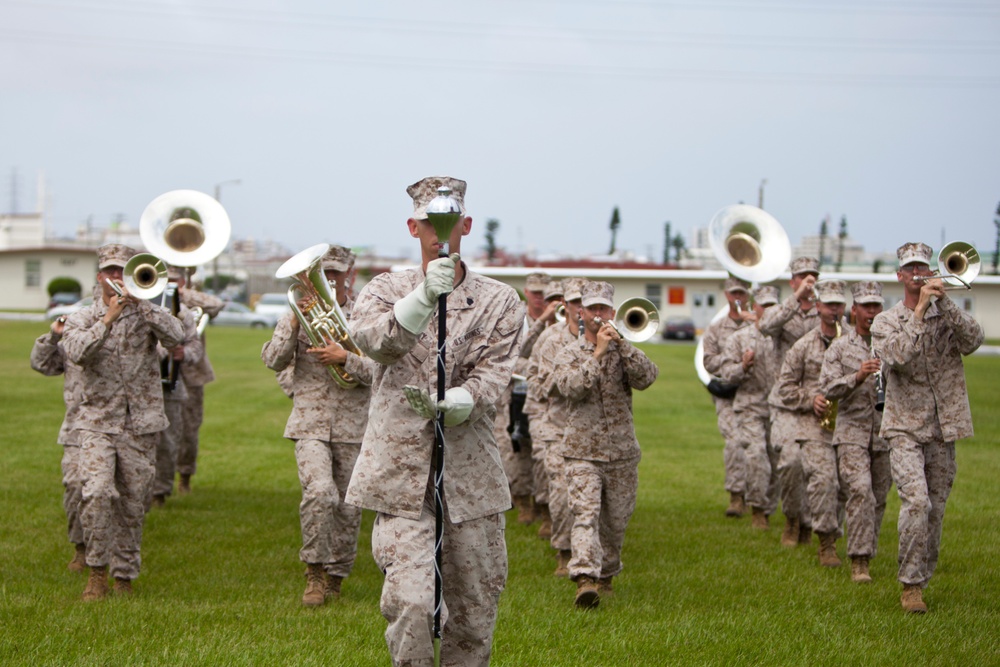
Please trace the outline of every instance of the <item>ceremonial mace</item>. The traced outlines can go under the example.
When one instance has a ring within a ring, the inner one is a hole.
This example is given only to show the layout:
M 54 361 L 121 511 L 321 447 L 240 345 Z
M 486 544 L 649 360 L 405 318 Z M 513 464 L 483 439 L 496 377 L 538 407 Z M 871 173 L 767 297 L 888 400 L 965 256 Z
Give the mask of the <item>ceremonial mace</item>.
M 438 408 L 435 419 L 434 478 L 435 522 L 435 601 L 433 625 L 434 665 L 440 665 L 441 625 L 441 614 L 443 606 L 443 578 L 442 574 L 444 513 L 443 509 L 444 449 L 444 413 Z M 458 203 L 451 195 L 451 188 L 439 186 L 437 196 L 428 203 L 426 211 L 428 221 L 433 225 L 440 244 L 438 258 L 449 257 L 449 240 L 455 225 L 461 217 L 461 209 Z M 438 296 L 437 386 L 437 401 L 439 405 L 445 399 L 446 371 L 445 362 L 446 340 L 446 293 Z M 454 259 L 458 261 L 457 253 Z

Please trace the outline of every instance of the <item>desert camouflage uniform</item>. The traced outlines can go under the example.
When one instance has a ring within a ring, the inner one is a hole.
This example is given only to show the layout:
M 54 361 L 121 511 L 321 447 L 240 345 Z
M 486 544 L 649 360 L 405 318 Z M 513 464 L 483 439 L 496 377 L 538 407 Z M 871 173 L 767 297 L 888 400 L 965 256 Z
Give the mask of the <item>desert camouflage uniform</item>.
M 622 571 L 621 553 L 626 528 L 635 507 L 638 484 L 638 468 L 641 452 L 635 433 L 632 411 L 632 389 L 642 390 L 654 383 L 659 369 L 642 351 L 625 341 L 610 343 L 606 353 L 600 361 L 594 358 L 595 345 L 582 337 L 562 348 L 555 361 L 554 377 L 559 391 L 571 405 L 571 415 L 566 422 L 565 437 L 556 447 L 565 459 L 564 468 L 573 523 L 571 536 L 572 552 L 569 568 L 571 580 L 586 576 L 596 580 L 616 576 Z
M 856 374 L 864 361 L 872 358 L 870 344 L 852 328 L 832 343 L 825 354 L 820 380 L 820 390 L 828 400 L 839 400 L 836 424 L 832 442 L 836 449 L 840 481 L 847 495 L 845 508 L 848 556 L 873 558 L 877 550 L 879 532 L 886 505 L 886 499 L 892 482 L 887 442 L 878 435 L 882 416 L 875 408 L 876 393 L 875 375 L 868 376 L 861 385 L 857 385 Z
M 837 460 L 831 432 L 820 427 L 820 419 L 813 411 L 813 399 L 820 393 L 820 376 L 827 344 L 818 327 L 803 335 L 786 353 L 777 381 L 769 396 L 770 405 L 791 415 L 794 425 L 794 439 L 800 448 L 801 475 L 792 467 L 782 468 L 783 456 L 779 461 L 779 472 L 781 476 L 783 507 L 787 516 L 796 517 L 789 509 L 808 507 L 813 530 L 818 533 L 839 533 L 843 500 L 838 477 Z M 804 489 L 795 485 L 804 481 Z
M 190 364 L 196 364 L 203 356 L 203 345 L 196 329 L 197 323 L 191 310 L 181 304 L 177 318 L 182 324 L 184 332 L 184 359 L 179 362 L 176 385 L 171 390 L 166 382 L 162 384 L 164 399 L 164 410 L 169 423 L 168 427 L 160 432 L 156 450 L 155 474 L 147 509 L 154 496 L 168 496 L 172 494 L 179 450 L 185 429 L 184 424 L 184 407 L 190 397 L 186 384 L 183 369 Z M 163 361 L 170 353 L 160 344 L 158 351 L 162 368 Z
M 526 405 L 531 421 L 534 441 L 541 444 L 548 483 L 547 500 L 552 521 L 551 547 L 561 551 L 569 551 L 571 547 L 572 515 L 569 509 L 566 481 L 564 472 L 565 462 L 558 446 L 562 440 L 568 423 L 571 406 L 559 392 L 555 383 L 554 362 L 562 348 L 577 341 L 577 336 L 563 322 L 547 329 L 539 338 L 533 350 L 528 371 L 529 381 L 529 398 Z
M 778 409 L 772 411 L 771 437 L 774 449 L 779 453 L 778 468 L 782 510 L 787 519 L 798 519 L 803 529 L 809 529 L 811 522 L 808 504 L 805 500 L 805 482 L 802 471 L 801 446 L 796 440 L 796 418 L 790 411 Z M 783 359 L 793 344 L 809 331 L 819 326 L 818 311 L 815 306 L 804 312 L 797 299 L 791 294 L 775 306 L 767 309 L 761 319 L 760 328 L 765 335 L 777 338 L 779 355 Z
M 358 381 L 358 386 L 347 389 L 336 383 L 326 366 L 306 350 L 312 346 L 304 329 L 296 328 L 297 336 L 293 337 L 293 314 L 287 314 L 279 320 L 271 340 L 264 344 L 261 355 L 267 367 L 278 372 L 291 367 L 294 396 L 293 408 L 283 436 L 296 442 L 295 453 L 302 493 L 299 509 L 303 546 L 299 554 L 301 562 L 323 565 L 326 573 L 343 579 L 349 575 L 355 561 L 361 518 L 361 509 L 343 502 L 360 449 L 360 445 L 367 423 L 374 363 L 370 358 L 349 354 L 343 369 Z M 345 317 L 350 317 L 352 303 L 342 306 Z
M 166 310 L 143 301 L 128 305 L 109 328 L 101 321 L 108 310 L 102 299 L 68 317 L 62 343 L 67 359 L 82 367 L 83 397 L 76 425 L 81 432 L 81 464 L 85 478 L 81 506 L 81 517 L 87 549 L 87 564 L 91 567 L 109 566 L 110 575 L 119 579 L 134 579 L 140 571 L 140 551 L 145 502 L 153 479 L 156 441 L 168 422 L 164 413 L 159 364 L 156 349 L 157 339 L 168 347 L 182 343 L 183 331 L 180 322 Z
M 63 446 L 63 454 L 61 462 L 62 482 L 64 487 L 63 504 L 67 519 L 69 541 L 77 545 L 85 544 L 80 514 L 80 508 L 84 480 L 80 464 L 80 435 L 75 429 L 75 421 L 82 399 L 82 372 L 79 366 L 68 361 L 59 343 L 62 337 L 50 331 L 37 338 L 30 355 L 30 364 L 34 370 L 47 376 L 65 375 L 63 393 L 66 412 L 57 437 L 57 443 Z
M 733 436 L 738 447 L 745 452 L 746 476 L 746 501 L 751 507 L 762 508 L 768 516 L 775 510 L 777 501 L 777 457 L 771 442 L 771 409 L 766 398 L 777 376 L 781 361 L 776 340 L 761 333 L 757 326 L 751 324 L 740 328 L 728 337 L 718 364 L 718 375 L 725 383 L 740 384 L 732 403 L 732 409 L 737 426 Z M 744 371 L 742 363 L 743 353 L 749 349 L 754 350 L 754 363 L 749 372 Z
M 926 586 L 937 564 L 945 506 L 955 477 L 955 441 L 974 435 L 962 358 L 978 349 L 984 339 L 983 328 L 970 315 L 960 310 L 950 298 L 942 298 L 929 307 L 922 322 L 914 320 L 912 311 L 901 302 L 876 317 L 872 329 L 875 348 L 886 370 L 886 401 L 881 430 L 882 437 L 889 441 L 892 473 L 901 501 L 898 524 L 899 538 L 899 582 L 906 584 Z
M 395 664 L 430 664 L 433 659 L 434 571 L 434 518 L 432 472 L 434 422 L 416 415 L 403 394 L 404 385 L 417 385 L 436 397 L 438 312 L 418 336 L 399 326 L 392 309 L 396 301 L 415 290 L 425 277 L 420 269 L 378 275 L 363 288 L 355 305 L 352 332 L 358 346 L 376 362 L 368 426 L 347 495 L 347 502 L 378 511 L 372 537 L 373 557 L 385 575 L 380 608 L 389 625 L 385 636 Z M 488 664 L 499 598 L 506 582 L 507 566 L 503 513 L 511 506 L 509 489 L 493 433 L 497 401 L 509 383 L 523 335 L 524 307 L 511 287 L 465 270 L 464 280 L 447 296 L 446 387 L 463 386 L 476 402 L 467 421 L 445 429 L 443 580 L 445 608 L 442 613 L 441 664 Z
M 183 433 L 177 456 L 177 472 L 181 475 L 195 475 L 197 468 L 197 458 L 199 447 L 199 433 L 204 417 L 204 386 L 215 380 L 214 370 L 208 356 L 204 333 L 201 339 L 203 350 L 202 358 L 195 364 L 184 364 L 181 369 L 189 398 L 183 403 Z M 215 318 L 224 307 L 225 302 L 215 296 L 184 288 L 181 292 L 181 303 L 191 309 L 199 307 L 211 318 Z
M 713 395 L 719 430 L 724 439 L 724 452 L 725 488 L 728 492 L 742 495 L 746 493 L 747 477 L 747 467 L 746 452 L 737 441 L 738 421 L 733 411 L 733 398 L 721 398 Z M 744 322 L 727 316 L 710 324 L 702 336 L 703 354 L 703 361 L 706 371 L 713 376 L 720 377 L 719 373 L 723 362 L 723 353 L 726 342 L 732 334 L 745 326 Z

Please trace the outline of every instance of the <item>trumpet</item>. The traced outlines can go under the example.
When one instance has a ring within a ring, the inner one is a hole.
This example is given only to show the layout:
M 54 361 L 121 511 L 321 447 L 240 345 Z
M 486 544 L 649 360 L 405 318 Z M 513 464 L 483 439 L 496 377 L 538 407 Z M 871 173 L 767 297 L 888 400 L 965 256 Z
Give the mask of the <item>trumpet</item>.
M 960 241 L 954 241 L 945 245 L 940 251 L 938 257 L 938 269 L 930 276 L 915 276 L 914 280 L 918 282 L 925 282 L 932 279 L 942 279 L 948 286 L 942 288 L 947 291 L 961 289 L 971 290 L 971 284 L 979 274 L 981 267 L 981 258 L 975 247 L 968 243 Z
M 313 346 L 320 347 L 336 342 L 348 352 L 364 356 L 351 337 L 347 321 L 321 268 L 321 259 L 330 248 L 329 244 L 318 244 L 300 252 L 285 262 L 274 275 L 278 278 L 291 278 L 295 281 L 288 289 L 287 298 L 292 310 Z M 327 367 L 332 378 L 343 388 L 352 388 L 358 385 L 358 380 L 348 373 L 343 366 L 335 364 Z M 298 304 L 300 292 L 306 303 L 301 309 Z
M 633 297 L 619 305 L 613 322 L 605 322 L 599 317 L 594 319 L 603 325 L 606 324 L 610 326 L 624 339 L 630 342 L 643 342 L 655 335 L 659 325 L 659 315 L 655 306 L 647 299 L 640 297 Z
M 565 305 L 561 304 L 556 310 L 555 315 L 556 322 L 560 323 L 564 323 L 566 319 L 567 315 Z

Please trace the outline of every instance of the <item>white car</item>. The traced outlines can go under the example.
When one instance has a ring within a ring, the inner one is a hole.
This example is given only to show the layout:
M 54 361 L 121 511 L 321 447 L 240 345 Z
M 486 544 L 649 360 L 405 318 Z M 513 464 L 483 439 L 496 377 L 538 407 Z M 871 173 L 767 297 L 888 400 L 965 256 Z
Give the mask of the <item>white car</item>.
M 210 320 L 210 324 L 221 326 L 231 326 L 257 328 L 274 328 L 279 318 L 277 315 L 257 313 L 242 303 L 228 301 L 216 317 Z
M 286 314 L 291 312 L 291 308 L 285 293 L 264 293 L 257 302 L 254 308 L 254 312 L 261 315 L 273 316 L 276 320 Z
M 61 305 L 50 308 L 46 311 L 46 317 L 50 320 L 54 320 L 62 316 L 68 316 L 85 307 L 90 306 L 93 302 L 93 297 L 86 297 L 72 304 L 66 305 Z

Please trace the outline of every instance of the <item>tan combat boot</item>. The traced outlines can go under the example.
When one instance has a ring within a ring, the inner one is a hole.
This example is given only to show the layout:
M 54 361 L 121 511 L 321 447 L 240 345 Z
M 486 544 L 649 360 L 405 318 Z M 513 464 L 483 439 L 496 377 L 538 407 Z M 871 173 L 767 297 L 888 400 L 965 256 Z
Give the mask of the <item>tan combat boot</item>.
M 557 567 L 554 572 L 554 576 L 559 577 L 569 577 L 569 570 L 568 568 L 572 553 L 571 550 L 561 550 L 556 554 L 557 562 Z
M 800 531 L 799 518 L 794 518 L 786 517 L 786 521 L 784 529 L 781 536 L 780 544 L 785 547 L 795 547 L 798 543 Z
M 836 544 L 837 532 L 831 532 L 829 533 L 816 533 L 819 537 L 820 545 L 818 552 L 819 562 L 821 566 L 828 567 L 838 567 L 842 564 L 836 552 Z
M 321 606 L 325 601 L 325 591 L 326 587 L 325 576 L 325 572 L 321 564 L 310 564 L 307 564 L 306 578 L 307 580 L 307 586 L 302 598 L 302 604 L 306 606 Z
M 763 508 L 752 507 L 752 514 L 751 527 L 755 529 L 764 530 L 769 530 L 769 520 Z
M 152 496 L 151 507 L 164 507 L 166 500 L 166 494 L 155 494 Z
M 341 590 L 342 577 L 331 575 L 325 572 L 325 580 L 324 599 L 339 599 Z
M 851 577 L 853 582 L 860 583 L 870 583 L 872 579 L 869 572 L 869 558 L 865 556 L 856 556 L 851 558 Z
M 84 572 L 87 570 L 86 559 L 86 549 L 85 544 L 76 544 L 75 547 L 74 558 L 67 564 L 67 569 L 74 572 Z
M 94 601 L 102 599 L 106 597 L 108 593 L 108 566 L 96 566 L 90 568 L 88 581 L 82 596 L 83 601 Z
M 181 474 L 178 489 L 179 495 L 185 495 L 191 492 L 190 482 L 191 476 L 190 474 Z
M 113 586 L 113 590 L 116 595 L 128 597 L 132 595 L 133 592 L 131 580 L 124 578 L 120 578 L 116 577 Z
M 812 538 L 812 530 L 810 526 L 801 525 L 801 519 L 798 540 L 798 545 L 810 545 Z
M 551 538 L 552 532 L 552 520 L 548 505 L 546 504 L 536 504 L 536 510 L 542 521 L 537 534 L 539 538 L 547 540 Z
M 904 584 L 903 591 L 901 597 L 901 604 L 904 611 L 908 613 L 922 614 L 927 612 L 928 608 L 922 598 L 922 588 L 918 585 Z
M 513 496 L 513 503 L 518 512 L 517 521 L 523 525 L 529 525 L 534 522 L 535 518 L 533 503 L 530 495 L 524 496 Z
M 725 512 L 725 516 L 737 518 L 743 516 L 746 510 L 743 494 L 731 493 L 730 503 Z
M 596 608 L 601 600 L 597 583 L 590 576 L 581 576 L 576 580 L 577 586 L 577 590 L 575 598 L 575 605 L 580 608 L 589 609 Z

